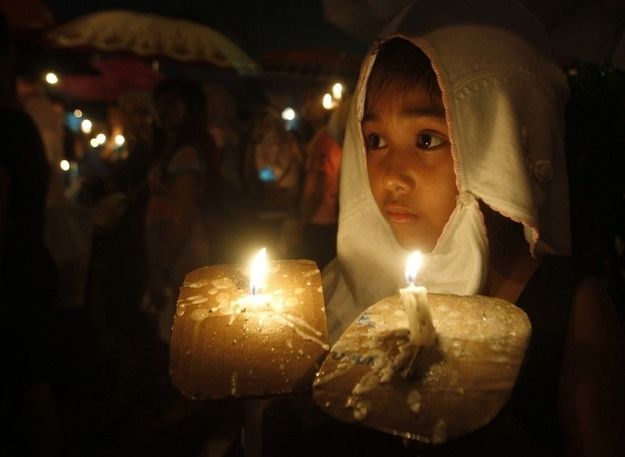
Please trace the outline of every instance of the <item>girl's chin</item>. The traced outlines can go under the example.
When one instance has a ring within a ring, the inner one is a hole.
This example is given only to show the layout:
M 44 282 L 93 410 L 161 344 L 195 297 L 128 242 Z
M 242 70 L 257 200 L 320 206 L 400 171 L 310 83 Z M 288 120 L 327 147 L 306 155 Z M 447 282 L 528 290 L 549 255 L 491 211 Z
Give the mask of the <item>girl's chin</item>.
M 396 230 L 394 233 L 396 240 L 402 247 L 408 251 L 419 251 L 424 254 L 427 254 L 431 253 L 435 246 L 437 240 L 431 241 L 427 241 L 422 237 L 415 238 L 414 236 L 407 236 L 404 234 L 399 233 L 398 234 Z

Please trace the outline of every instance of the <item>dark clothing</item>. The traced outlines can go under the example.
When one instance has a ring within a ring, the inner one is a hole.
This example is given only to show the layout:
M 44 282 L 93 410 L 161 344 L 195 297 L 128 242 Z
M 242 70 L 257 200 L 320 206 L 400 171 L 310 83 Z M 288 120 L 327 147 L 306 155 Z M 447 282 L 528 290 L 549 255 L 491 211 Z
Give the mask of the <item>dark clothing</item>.
M 93 240 L 92 253 L 92 266 L 89 302 L 96 321 L 123 340 L 133 337 L 140 315 L 140 309 L 146 281 L 147 267 L 145 240 L 145 222 L 149 193 L 147 182 L 148 171 L 154 160 L 153 150 L 149 141 L 128 141 L 127 146 L 129 153 L 128 158 L 115 164 L 108 178 L 115 191 L 123 192 L 126 204 L 122 214 L 113 226 L 107 230 L 98 230 Z
M 44 148 L 36 126 L 28 115 L 16 110 L 3 108 L 0 112 L 0 137 L 2 141 L 0 152 L 0 171 L 7 176 L 8 182 L 0 197 L 0 208 L 3 213 L 0 219 L 0 288 L 2 328 L 1 332 L 7 343 L 2 345 L 15 365 L 5 359 L 12 372 L 24 377 L 23 382 L 27 385 L 41 377 L 47 344 L 42 340 L 47 333 L 47 320 L 56 292 L 55 265 L 45 243 L 43 232 L 49 171 Z
M 46 420 L 53 415 L 47 404 L 39 401 L 51 398 L 39 393 L 49 385 L 52 365 L 50 348 L 51 334 L 50 315 L 56 291 L 56 272 L 54 263 L 44 241 L 45 206 L 49 174 L 44 147 L 36 127 L 28 115 L 14 109 L 0 108 L 0 137 L 2 141 L 0 148 L 0 329 L 3 364 L 5 368 L 2 378 L 0 423 L 5 437 L 0 445 L 0 455 L 29 455 L 34 440 L 42 438 L 50 423 Z M 46 417 L 30 430 L 25 424 L 32 427 L 35 414 L 37 420 Z
M 532 324 L 532 335 L 524 366 L 519 377 L 511 405 L 515 415 L 525 430 L 542 443 L 553 449 L 558 449 L 560 434 L 558 420 L 558 388 L 571 306 L 577 286 L 584 273 L 583 266 L 569 257 L 554 256 L 545 258 L 526 286 L 516 305 L 526 312 Z

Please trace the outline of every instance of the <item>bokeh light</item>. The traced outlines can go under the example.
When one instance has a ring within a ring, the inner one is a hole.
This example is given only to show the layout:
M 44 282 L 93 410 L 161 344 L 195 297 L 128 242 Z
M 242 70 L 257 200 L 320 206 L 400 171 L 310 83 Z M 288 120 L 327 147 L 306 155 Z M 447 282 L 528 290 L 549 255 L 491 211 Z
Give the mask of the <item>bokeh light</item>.
M 58 77 L 55 73 L 51 72 L 48 72 L 45 76 L 45 80 L 48 84 L 53 85 L 57 84 L 59 82 L 59 78 Z
M 295 119 L 296 115 L 295 111 L 291 107 L 287 107 L 282 111 L 281 116 L 283 120 L 291 121 Z
M 84 119 L 81 123 L 81 130 L 82 132 L 87 134 L 91 132 L 93 126 L 92 122 L 88 119 Z

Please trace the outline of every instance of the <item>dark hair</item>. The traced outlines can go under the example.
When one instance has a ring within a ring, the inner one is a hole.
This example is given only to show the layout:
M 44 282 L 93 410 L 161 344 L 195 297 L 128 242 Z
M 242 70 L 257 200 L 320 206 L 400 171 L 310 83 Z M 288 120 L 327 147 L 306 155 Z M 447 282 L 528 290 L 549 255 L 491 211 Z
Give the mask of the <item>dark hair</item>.
M 375 98 L 384 93 L 389 86 L 393 86 L 394 90 L 404 91 L 417 84 L 424 84 L 431 96 L 436 95 L 441 97 L 441 90 L 429 58 L 416 46 L 404 38 L 394 38 L 387 41 L 379 43 L 375 52 L 376 58 L 368 80 L 367 93 L 367 98 Z
M 158 84 L 153 91 L 153 96 L 155 99 L 166 93 L 176 93 L 183 101 L 187 107 L 188 113 L 196 115 L 201 114 L 203 115 L 206 109 L 206 99 L 201 85 L 198 82 L 172 78 L 170 79 L 165 79 Z
M 186 143 L 193 144 L 212 144 L 207 132 L 206 109 L 206 99 L 201 84 L 194 81 L 173 78 L 169 78 L 162 81 L 155 87 L 152 93 L 154 101 L 167 94 L 175 94 L 184 104 L 186 108 L 185 113 L 185 119 L 176 134 L 176 141 L 172 146 L 174 150 Z M 163 145 L 161 138 L 164 133 L 161 128 L 156 127 L 155 132 L 155 144 L 159 144 Z

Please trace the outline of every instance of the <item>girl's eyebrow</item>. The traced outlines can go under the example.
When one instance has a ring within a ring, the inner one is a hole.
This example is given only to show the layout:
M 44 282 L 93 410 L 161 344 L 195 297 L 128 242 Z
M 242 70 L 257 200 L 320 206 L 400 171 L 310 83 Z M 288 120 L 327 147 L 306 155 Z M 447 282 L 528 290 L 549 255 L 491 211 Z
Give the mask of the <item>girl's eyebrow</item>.
M 410 118 L 418 117 L 439 118 L 442 120 L 446 119 L 443 107 L 415 105 L 417 106 L 410 106 L 403 109 L 400 113 L 402 117 L 412 117 Z M 378 121 L 380 117 L 379 113 L 368 111 L 364 113 L 361 123 Z
M 401 115 L 403 117 L 438 117 L 443 119 L 445 118 L 445 114 L 443 109 L 438 107 L 432 106 L 422 107 L 424 106 L 415 106 L 411 107 L 408 107 L 402 110 Z

